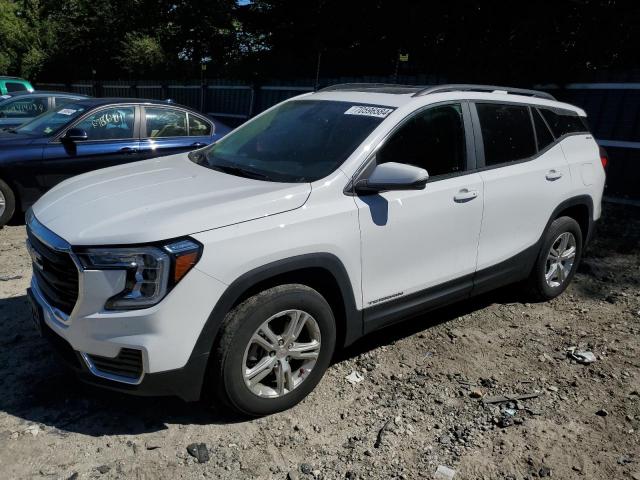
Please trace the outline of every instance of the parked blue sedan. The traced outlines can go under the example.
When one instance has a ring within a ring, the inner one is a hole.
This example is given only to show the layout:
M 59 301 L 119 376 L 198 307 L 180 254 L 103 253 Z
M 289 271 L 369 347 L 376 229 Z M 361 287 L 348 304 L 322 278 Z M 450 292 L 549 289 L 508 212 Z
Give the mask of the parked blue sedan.
M 228 132 L 229 128 L 186 107 L 161 101 L 129 99 L 89 98 L 71 102 L 42 114 L 17 128 L 0 132 L 0 226 L 6 224 L 12 217 L 15 211 L 25 211 L 45 192 L 63 180 L 87 171 L 196 149 L 212 143 Z
M 46 91 L 36 91 L 32 92 L 19 92 L 0 96 L 0 129 L 13 128 L 22 124 L 49 110 L 54 109 L 72 101 L 76 101 L 88 98 L 87 96 L 73 93 Z

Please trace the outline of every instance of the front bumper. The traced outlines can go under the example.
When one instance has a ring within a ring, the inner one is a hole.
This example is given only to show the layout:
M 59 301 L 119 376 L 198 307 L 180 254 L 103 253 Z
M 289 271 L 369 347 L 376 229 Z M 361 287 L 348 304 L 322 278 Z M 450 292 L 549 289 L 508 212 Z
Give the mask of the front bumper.
M 194 268 L 158 305 L 147 309 L 128 311 L 105 311 L 103 307 L 107 298 L 115 294 L 120 283 L 117 271 L 79 270 L 79 295 L 73 311 L 68 315 L 48 303 L 34 275 L 29 292 L 30 297 L 40 310 L 41 330 L 67 365 L 77 372 L 84 381 L 112 389 L 142 395 L 174 395 L 187 400 L 199 399 L 209 353 L 195 348 L 204 326 L 210 316 L 214 306 L 227 286 Z
M 209 351 L 199 351 L 194 348 L 204 325 L 213 309 L 217 287 L 222 294 L 223 285 L 194 268 L 183 280 L 161 303 L 150 309 L 125 312 L 103 312 L 99 302 L 95 312 L 85 315 L 78 315 L 77 311 L 87 311 L 87 297 L 94 298 L 97 292 L 87 295 L 85 282 L 81 281 L 82 288 L 76 307 L 68 316 L 48 304 L 35 279 L 32 280 L 29 296 L 40 310 L 40 330 L 66 365 L 76 372 L 83 381 L 106 388 L 141 395 L 173 395 L 191 402 L 199 399 L 208 360 Z M 136 360 L 134 352 L 139 352 L 139 374 L 132 375 Z M 122 374 L 122 367 L 131 369 Z M 103 295 L 111 295 L 107 290 Z

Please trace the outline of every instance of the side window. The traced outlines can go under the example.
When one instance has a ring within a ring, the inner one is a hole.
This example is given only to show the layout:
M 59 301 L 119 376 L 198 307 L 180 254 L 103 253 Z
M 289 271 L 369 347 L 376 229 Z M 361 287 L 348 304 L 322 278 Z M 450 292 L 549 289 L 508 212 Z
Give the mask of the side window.
M 483 140 L 486 166 L 494 165 L 516 161 L 528 158 L 536 153 L 536 148 L 532 123 L 528 107 L 515 105 L 479 103 L 476 104 Z
M 91 114 L 83 120 L 78 123 L 75 128 L 84 129 L 88 135 L 88 140 L 130 139 L 134 137 L 134 107 L 124 106 L 103 109 Z
M 463 116 L 460 104 L 448 104 L 430 108 L 415 115 L 397 130 L 382 147 L 377 154 L 377 163 L 397 162 L 409 164 L 426 169 L 431 177 L 459 172 L 465 170 L 465 140 Z
M 210 122 L 191 113 L 189 115 L 189 136 L 210 136 L 212 128 Z
M 542 117 L 539 111 L 535 108 L 531 108 L 532 113 L 534 121 L 534 124 L 538 146 L 538 151 L 542 150 L 552 143 L 554 142 L 554 138 L 545 122 Z
M 566 134 L 580 132 L 588 132 L 589 130 L 584 119 L 576 114 L 575 112 L 560 109 L 544 108 L 540 108 L 540 111 L 547 122 L 556 138 L 560 137 Z
M 76 99 L 71 98 L 67 97 L 54 97 L 55 105 L 55 107 L 59 107 Z
M 9 82 L 5 82 L 5 87 L 8 93 L 9 92 L 18 92 L 27 91 L 27 89 L 25 85 L 21 83 L 15 82 L 11 82 L 7 81 Z
M 35 98 L 16 98 L 5 103 L 0 108 L 0 117 L 19 118 L 27 118 L 34 117 L 46 111 L 48 104 L 48 99 L 45 97 L 39 97 Z
M 187 136 L 187 117 L 186 112 L 180 110 L 168 108 L 145 107 L 145 112 L 146 132 L 148 138 L 176 137 L 183 136 Z

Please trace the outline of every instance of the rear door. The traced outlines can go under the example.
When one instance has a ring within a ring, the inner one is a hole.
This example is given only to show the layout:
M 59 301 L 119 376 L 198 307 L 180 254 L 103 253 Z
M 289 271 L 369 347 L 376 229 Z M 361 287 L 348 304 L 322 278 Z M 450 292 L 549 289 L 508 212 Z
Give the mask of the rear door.
M 526 269 L 537 253 L 536 245 L 542 234 L 550 217 L 570 187 L 570 173 L 561 146 L 555 143 L 550 131 L 536 110 L 521 104 L 477 102 L 471 106 L 477 142 L 480 173 L 484 183 L 484 210 L 478 252 L 477 289 L 481 291 L 506 283 L 527 274 Z
M 208 145 L 211 141 L 211 123 L 203 118 L 183 109 L 172 107 L 145 105 L 142 109 L 141 140 L 141 156 L 146 159 L 189 151 Z
M 70 142 L 58 137 L 51 141 L 44 149 L 41 171 L 47 187 L 50 188 L 63 180 L 76 175 L 90 171 L 140 160 L 139 143 L 139 128 L 137 123 L 138 109 L 136 105 L 112 105 L 93 110 L 68 128 L 77 128 L 86 131 L 88 136 L 87 140 Z

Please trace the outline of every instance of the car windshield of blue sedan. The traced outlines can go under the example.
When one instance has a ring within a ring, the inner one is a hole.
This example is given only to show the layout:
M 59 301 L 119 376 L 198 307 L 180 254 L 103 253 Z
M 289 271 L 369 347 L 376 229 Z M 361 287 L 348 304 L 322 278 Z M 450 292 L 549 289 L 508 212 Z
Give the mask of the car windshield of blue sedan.
M 210 147 L 192 152 L 189 157 L 196 163 L 212 169 L 235 175 L 275 182 L 311 182 L 327 176 L 342 164 L 362 141 L 393 111 L 393 107 L 333 101 L 312 100 L 297 100 L 282 104 L 242 126 Z
M 61 107 L 42 114 L 30 121 L 15 129 L 14 132 L 31 135 L 49 137 L 54 135 L 69 123 L 77 118 L 87 110 L 86 106 L 71 104 L 66 104 Z

